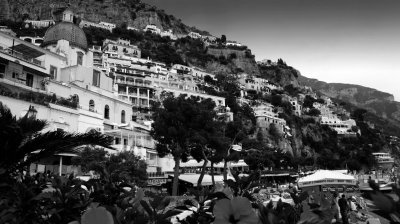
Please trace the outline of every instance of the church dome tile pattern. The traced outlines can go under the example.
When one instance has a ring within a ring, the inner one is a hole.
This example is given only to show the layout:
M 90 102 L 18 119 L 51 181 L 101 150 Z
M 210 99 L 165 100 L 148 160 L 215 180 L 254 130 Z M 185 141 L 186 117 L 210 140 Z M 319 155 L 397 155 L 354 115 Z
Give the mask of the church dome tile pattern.
M 44 47 L 49 46 L 47 45 L 57 44 L 58 40 L 62 40 L 63 39 L 69 41 L 71 46 L 75 46 L 81 48 L 86 51 L 88 48 L 87 40 L 86 36 L 84 32 L 81 28 L 74 24 L 69 22 L 60 22 L 55 25 L 51 27 L 46 31 L 42 45 Z

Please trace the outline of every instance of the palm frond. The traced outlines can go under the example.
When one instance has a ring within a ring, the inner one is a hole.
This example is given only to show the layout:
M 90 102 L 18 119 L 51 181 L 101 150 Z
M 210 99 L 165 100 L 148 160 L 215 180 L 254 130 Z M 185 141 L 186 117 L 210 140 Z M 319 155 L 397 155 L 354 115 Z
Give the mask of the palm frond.
M 40 120 L 33 117 L 32 117 L 25 116 L 17 120 L 17 123 L 21 130 L 23 135 L 33 135 L 39 132 L 44 129 L 47 125 L 48 124 L 47 121 L 43 120 Z
M 79 146 L 86 145 L 97 145 L 102 147 L 111 148 L 112 140 L 114 140 L 110 137 L 99 133 L 69 133 L 62 131 L 54 131 L 41 134 L 37 134 L 33 139 L 29 140 L 22 145 L 13 152 L 9 152 L 14 156 L 10 156 L 9 159 L 0 161 L 0 166 L 12 168 L 20 168 L 25 166 L 42 158 L 53 155 L 53 154 L 63 152 L 67 152 Z M 28 158 L 24 161 L 22 160 L 26 157 Z

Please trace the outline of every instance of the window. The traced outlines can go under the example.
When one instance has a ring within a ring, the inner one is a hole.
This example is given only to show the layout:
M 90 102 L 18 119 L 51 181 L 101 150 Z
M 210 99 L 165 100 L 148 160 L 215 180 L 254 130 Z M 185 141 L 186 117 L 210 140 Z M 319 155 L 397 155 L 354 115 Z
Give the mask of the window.
M 54 80 L 58 79 L 57 78 L 57 67 L 50 65 L 50 78 Z
M 125 123 L 125 112 L 123 109 L 121 112 L 121 123 Z
M 128 139 L 125 139 L 124 137 L 124 143 L 123 143 L 125 146 L 128 145 Z
M 27 72 L 26 79 L 26 85 L 30 87 L 33 87 L 33 80 L 34 78 L 32 74 L 28 73 Z
M 95 104 L 93 100 L 90 100 L 89 103 L 89 111 L 94 112 L 95 110 Z
M 107 105 L 105 105 L 104 113 L 104 117 L 105 119 L 109 119 L 110 118 L 109 115 L 109 106 Z
M 92 85 L 95 86 L 100 87 L 100 72 L 96 70 L 93 70 L 93 80 Z
M 77 52 L 77 65 L 82 65 L 83 63 L 83 53 L 81 52 Z
M 0 65 L 0 78 L 4 78 L 5 74 L 5 67 L 6 69 L 5 65 L 1 64 Z
M 119 145 L 120 143 L 120 138 L 115 138 L 115 145 Z

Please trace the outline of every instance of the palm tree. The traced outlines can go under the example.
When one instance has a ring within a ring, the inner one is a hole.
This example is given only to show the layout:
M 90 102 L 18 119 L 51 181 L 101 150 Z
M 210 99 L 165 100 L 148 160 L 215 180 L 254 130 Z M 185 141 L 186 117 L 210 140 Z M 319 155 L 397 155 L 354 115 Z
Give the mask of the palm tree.
M 40 159 L 57 153 L 69 151 L 79 146 L 86 145 L 98 145 L 98 146 L 110 148 L 112 142 L 112 138 L 96 132 L 82 133 L 70 133 L 62 131 L 57 131 L 41 132 L 47 125 L 47 121 L 37 119 L 33 116 L 29 116 L 28 112 L 24 117 L 17 119 L 7 107 L 0 102 L 0 175 L 14 174 L 22 172 L 23 168 Z

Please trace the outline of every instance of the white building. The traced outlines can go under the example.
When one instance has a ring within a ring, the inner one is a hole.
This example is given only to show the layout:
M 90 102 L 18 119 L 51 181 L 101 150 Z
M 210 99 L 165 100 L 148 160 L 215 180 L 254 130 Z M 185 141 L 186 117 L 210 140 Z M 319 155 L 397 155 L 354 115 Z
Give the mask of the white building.
M 283 119 L 278 117 L 278 114 L 274 112 L 274 107 L 270 104 L 265 103 L 265 104 L 253 108 L 255 114 L 257 127 L 264 132 L 269 130 L 271 124 L 274 124 L 278 129 L 281 133 L 284 133 L 286 129 L 286 121 Z
M 239 47 L 244 46 L 242 44 L 236 41 L 227 41 L 225 45 L 228 46 L 232 46 Z
M 157 26 L 153 24 L 148 24 L 150 25 L 146 25 L 146 26 L 143 30 L 144 32 L 148 32 L 148 31 L 152 33 L 160 35 L 161 33 L 161 29 L 157 27 Z
M 81 28 L 86 27 L 94 27 L 104 29 L 109 31 L 112 32 L 112 31 L 116 26 L 115 24 L 102 22 L 98 23 L 92 22 L 85 20 L 81 20 L 81 23 L 80 21 L 79 25 Z
M 176 40 L 177 38 L 176 34 L 175 36 L 172 29 L 168 29 L 170 30 L 163 31 L 159 34 L 163 37 L 168 37 L 172 40 Z
M 127 30 L 139 31 L 140 30 L 136 28 L 131 26 L 127 26 Z
M 112 30 L 116 28 L 116 24 L 112 23 L 104 22 L 100 22 L 99 25 L 101 25 L 105 27 L 109 27 L 107 28 L 112 31 Z
M 302 106 L 297 99 L 298 98 L 291 98 L 293 99 L 289 99 L 291 100 L 289 101 L 292 106 L 292 110 L 295 115 L 297 116 L 301 116 L 302 112 L 302 108 L 303 108 Z
M 29 107 L 33 105 L 37 112 L 37 118 L 46 119 L 49 123 L 47 130 L 60 130 L 83 133 L 90 131 L 98 131 L 109 135 L 115 138 L 114 146 L 119 150 L 133 150 L 137 153 L 145 155 L 147 160 L 147 151 L 143 153 L 143 148 L 147 150 L 145 146 L 153 147 L 149 144 L 143 144 L 139 145 L 137 140 L 143 131 L 143 127 L 132 121 L 133 117 L 132 102 L 120 98 L 114 91 L 114 81 L 100 69 L 93 65 L 93 51 L 88 49 L 86 37 L 82 29 L 73 24 L 70 10 L 65 10 L 55 18 L 63 19 L 47 30 L 42 45 L 45 49 L 0 32 L 0 86 L 2 90 L 0 96 L 0 101 L 9 107 L 13 114 L 20 116 L 25 115 Z M 62 165 L 53 165 L 54 161 L 46 161 L 51 163 L 46 165 L 44 160 L 30 167 L 32 172 L 41 172 L 48 170 L 60 175 L 78 172 L 77 168 L 70 165 L 65 158 L 75 156 L 71 154 L 56 154 L 51 159 Z M 151 171 L 163 169 L 159 163 L 153 163 L 149 165 Z M 108 130 L 123 132 L 127 137 L 120 138 Z M 147 124 L 147 136 L 147 140 L 149 127 Z M 154 153 L 154 148 L 148 150 Z
M 34 28 L 36 29 L 41 28 L 46 28 L 51 26 L 55 24 L 55 21 L 53 20 L 25 20 L 24 22 L 25 24 L 29 24 Z
M 267 93 L 271 93 L 272 90 L 277 89 L 278 89 L 278 86 L 277 86 L 265 79 L 253 76 L 244 73 L 239 75 L 238 76 L 238 82 L 240 83 L 242 91 L 241 90 L 242 97 L 245 96 L 259 92 Z
M 330 118 L 323 116 L 321 116 L 321 118 L 320 123 L 326 125 L 327 125 L 338 133 L 338 135 L 354 135 L 357 133 L 352 130 L 353 125 L 354 126 L 356 126 L 356 124 L 355 120 L 351 119 L 345 120 L 344 121 L 336 117 Z M 360 133 L 359 130 L 358 133 Z
M 189 37 L 194 39 L 198 39 L 202 38 L 202 35 L 196 32 L 191 32 L 186 36 L 190 36 Z
M 140 58 L 141 54 L 141 52 L 139 48 L 135 45 L 131 44 L 129 40 L 124 40 L 120 38 L 115 41 L 113 40 L 107 39 L 103 41 L 103 51 L 106 52 L 112 52 L 117 54 L 121 56 L 126 55 L 124 56 L 136 57 Z

